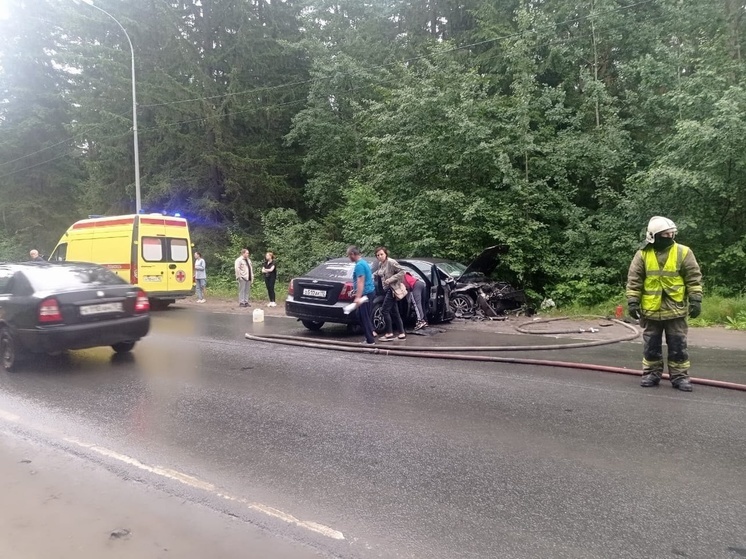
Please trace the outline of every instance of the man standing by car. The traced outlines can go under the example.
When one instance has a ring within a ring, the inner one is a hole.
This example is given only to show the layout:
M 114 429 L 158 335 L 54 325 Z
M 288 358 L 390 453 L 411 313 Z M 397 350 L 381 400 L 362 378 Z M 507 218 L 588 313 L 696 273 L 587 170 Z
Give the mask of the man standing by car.
M 29 253 L 31 262 L 32 261 L 38 261 L 45 262 L 46 260 L 42 257 L 41 257 L 37 249 L 31 249 Z
M 670 379 L 674 388 L 687 392 L 693 391 L 689 376 L 690 363 L 687 349 L 688 317 L 696 318 L 701 313 L 702 289 L 702 274 L 692 251 L 688 247 L 673 242 L 677 228 L 672 220 L 655 215 L 648 223 L 644 248 L 636 252 L 629 269 L 626 291 L 629 315 L 640 320 L 640 325 L 644 328 L 643 375 L 640 383 L 644 388 L 659 385 L 664 366 L 662 350 L 662 338 L 665 331 L 668 350 L 668 366 Z
M 353 271 L 353 285 L 355 289 L 355 297 L 354 301 L 357 306 L 359 320 L 365 335 L 365 343 L 369 345 L 375 344 L 371 312 L 371 302 L 374 297 L 375 291 L 375 286 L 371 269 L 367 261 L 363 259 L 360 250 L 355 246 L 349 246 L 346 253 L 351 261 L 355 263 Z M 368 300 L 361 300 L 365 295 Z
M 238 282 L 239 294 L 238 292 L 239 307 L 250 307 L 250 287 L 253 280 L 253 268 L 249 256 L 249 250 L 245 248 L 241 250 L 241 255 L 236 260 L 234 265 L 236 277 Z

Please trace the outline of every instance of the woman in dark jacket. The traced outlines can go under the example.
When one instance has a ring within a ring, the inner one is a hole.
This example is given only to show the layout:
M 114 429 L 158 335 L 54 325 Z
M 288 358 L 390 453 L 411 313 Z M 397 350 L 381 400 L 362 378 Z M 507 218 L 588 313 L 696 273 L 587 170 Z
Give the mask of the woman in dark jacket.
M 274 255 L 271 251 L 265 254 L 265 259 L 262 265 L 262 271 L 269 298 L 268 307 L 276 307 L 275 296 L 276 268 L 276 263 Z

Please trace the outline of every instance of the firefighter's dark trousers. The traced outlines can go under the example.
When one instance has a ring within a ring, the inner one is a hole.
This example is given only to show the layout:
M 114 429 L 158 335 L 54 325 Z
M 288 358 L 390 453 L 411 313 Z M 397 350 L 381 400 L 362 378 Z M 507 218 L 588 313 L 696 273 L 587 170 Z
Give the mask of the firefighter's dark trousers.
M 643 375 L 653 375 L 660 378 L 664 369 L 662 346 L 663 333 L 665 333 L 668 350 L 668 370 L 671 382 L 688 377 L 690 363 L 687 348 L 687 342 L 688 326 L 686 317 L 659 321 L 643 318 L 639 322 L 644 329 L 643 334 L 644 347 L 643 354 Z

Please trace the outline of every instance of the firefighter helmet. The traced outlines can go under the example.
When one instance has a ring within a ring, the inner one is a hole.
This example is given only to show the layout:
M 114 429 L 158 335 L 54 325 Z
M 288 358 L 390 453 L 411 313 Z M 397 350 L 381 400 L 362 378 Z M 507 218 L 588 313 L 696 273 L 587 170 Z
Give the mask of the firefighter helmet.
M 653 243 L 657 234 L 665 232 L 671 232 L 675 234 L 677 232 L 677 228 L 674 222 L 666 217 L 659 216 L 655 216 L 650 219 L 647 227 L 646 236 L 646 243 Z

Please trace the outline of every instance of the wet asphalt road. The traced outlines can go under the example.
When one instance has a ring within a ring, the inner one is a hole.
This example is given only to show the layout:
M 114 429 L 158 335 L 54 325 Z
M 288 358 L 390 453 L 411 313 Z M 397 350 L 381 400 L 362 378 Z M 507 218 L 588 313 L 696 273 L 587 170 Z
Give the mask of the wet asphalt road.
M 282 537 L 304 542 L 330 556 L 353 557 L 647 558 L 658 557 L 722 558 L 746 556 L 746 394 L 699 386 L 689 395 L 664 386 L 643 391 L 635 378 L 556 368 L 432 360 L 330 352 L 246 341 L 243 332 L 308 334 L 292 320 L 276 319 L 253 326 L 249 316 L 208 314 L 178 308 L 154 315 L 152 332 L 127 359 L 112 359 L 110 349 L 96 349 L 38 361 L 16 374 L 1 374 L 0 410 L 22 417 L 14 429 L 100 463 L 111 470 L 266 528 Z M 596 362 L 634 367 L 639 359 L 639 344 L 594 349 Z M 121 456 L 183 474 L 201 483 L 184 483 L 122 462 Z M 591 359 L 588 349 L 530 355 L 542 359 Z M 740 357 L 730 353 L 720 359 L 728 374 L 743 379 Z M 306 522 L 294 523 L 240 503 L 257 503 Z M 469 335 L 444 333 L 432 338 L 440 343 L 469 342 Z M 318 524 L 345 535 L 343 541 L 310 529 Z M 107 455 L 89 451 L 80 441 L 113 451 Z M 407 344 L 431 342 L 411 337 Z M 481 333 L 469 343 L 483 344 Z M 714 353 L 708 366 L 718 367 Z

